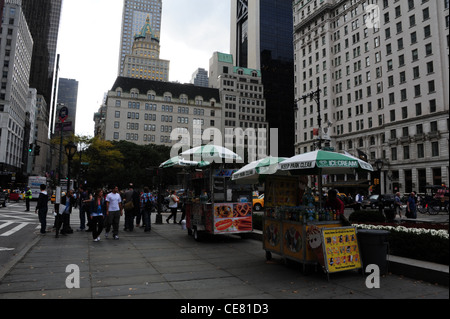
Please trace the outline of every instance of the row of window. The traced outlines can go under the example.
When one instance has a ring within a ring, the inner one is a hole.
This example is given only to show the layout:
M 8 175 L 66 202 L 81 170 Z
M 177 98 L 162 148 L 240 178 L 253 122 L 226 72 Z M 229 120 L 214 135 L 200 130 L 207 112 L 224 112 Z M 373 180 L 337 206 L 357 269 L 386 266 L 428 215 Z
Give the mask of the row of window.
M 139 134 L 133 133 L 126 133 L 125 138 L 128 141 L 138 142 L 139 140 Z M 154 135 L 144 134 L 143 136 L 143 140 L 144 142 L 155 143 L 156 141 L 156 136 Z M 165 136 L 161 135 L 160 138 L 160 143 L 168 144 L 172 142 L 170 136 Z M 113 136 L 114 140 L 118 140 L 120 139 L 120 135 L 118 132 L 114 132 Z

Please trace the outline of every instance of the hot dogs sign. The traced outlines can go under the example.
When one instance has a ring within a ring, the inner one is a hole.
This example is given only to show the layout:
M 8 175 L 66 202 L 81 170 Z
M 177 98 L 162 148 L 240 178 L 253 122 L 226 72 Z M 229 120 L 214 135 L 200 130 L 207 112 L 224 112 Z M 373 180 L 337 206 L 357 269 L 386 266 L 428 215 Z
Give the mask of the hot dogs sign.
M 234 233 L 247 232 L 252 231 L 252 208 L 251 203 L 246 202 L 244 203 L 226 203 L 214 204 L 214 233 Z

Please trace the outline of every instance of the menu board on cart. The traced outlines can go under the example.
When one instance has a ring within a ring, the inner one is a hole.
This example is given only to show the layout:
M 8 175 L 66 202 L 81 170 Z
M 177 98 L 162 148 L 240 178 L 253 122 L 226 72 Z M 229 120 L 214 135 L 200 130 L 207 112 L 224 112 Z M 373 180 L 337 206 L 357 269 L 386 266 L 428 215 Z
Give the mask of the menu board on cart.
M 252 208 L 251 204 L 247 202 L 241 203 L 218 203 L 214 204 L 214 233 L 233 233 L 250 232 L 253 230 L 252 223 Z
M 362 268 L 361 257 L 357 240 L 356 229 L 353 227 L 343 227 L 339 228 L 322 228 L 322 235 L 323 251 L 326 270 L 330 273 L 344 271 Z

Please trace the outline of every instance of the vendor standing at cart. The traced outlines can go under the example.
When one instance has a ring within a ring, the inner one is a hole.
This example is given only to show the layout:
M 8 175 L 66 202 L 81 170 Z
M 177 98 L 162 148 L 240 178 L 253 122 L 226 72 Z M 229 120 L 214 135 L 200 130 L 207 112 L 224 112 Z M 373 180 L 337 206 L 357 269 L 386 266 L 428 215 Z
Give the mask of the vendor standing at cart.
M 344 214 L 345 205 L 344 204 L 337 196 L 337 191 L 334 189 L 330 189 L 328 192 L 327 201 L 326 199 L 325 207 L 332 210 L 336 212 L 336 218 L 338 220 L 346 220 Z

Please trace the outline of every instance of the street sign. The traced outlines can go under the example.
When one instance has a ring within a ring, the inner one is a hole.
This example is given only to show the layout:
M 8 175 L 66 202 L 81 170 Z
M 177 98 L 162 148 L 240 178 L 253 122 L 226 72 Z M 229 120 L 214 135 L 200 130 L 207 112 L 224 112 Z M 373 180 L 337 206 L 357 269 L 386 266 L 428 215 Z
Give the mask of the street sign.
M 64 106 L 64 107 L 61 108 L 59 112 L 59 118 L 62 123 L 64 123 L 64 121 L 68 118 L 69 112 L 68 108 Z

